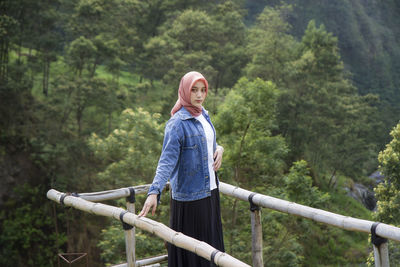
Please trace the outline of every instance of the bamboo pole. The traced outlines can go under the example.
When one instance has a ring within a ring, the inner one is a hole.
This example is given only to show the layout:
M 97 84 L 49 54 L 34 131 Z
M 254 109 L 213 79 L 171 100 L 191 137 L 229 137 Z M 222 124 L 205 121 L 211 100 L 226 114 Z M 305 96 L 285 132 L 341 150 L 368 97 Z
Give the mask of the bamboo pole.
M 333 213 L 287 201 L 264 195 L 258 193 L 254 195 L 253 200 L 254 204 L 267 208 L 311 219 L 315 221 L 327 224 L 351 231 L 358 231 L 367 233 L 371 233 L 371 227 L 374 222 L 366 220 L 358 219 Z M 219 189 L 221 193 L 247 201 L 249 196 L 253 192 L 237 187 L 221 182 L 219 184 Z M 376 234 L 382 237 L 396 241 L 400 241 L 400 228 L 389 225 L 388 224 L 380 223 L 376 228 Z
M 127 188 L 123 188 L 105 191 L 96 192 L 90 193 L 80 193 L 79 196 L 80 197 L 86 200 L 94 202 L 98 202 L 107 200 L 111 200 L 118 199 L 130 196 L 130 190 L 128 186 Z M 135 190 L 135 194 L 142 194 L 147 193 L 148 189 L 151 185 L 141 185 L 139 186 L 133 186 L 134 190 Z
M 376 245 L 373 244 L 374 257 L 375 267 L 382 267 L 381 259 L 379 249 Z
M 195 239 L 173 230 L 161 223 L 157 222 L 145 217 L 139 217 L 135 214 L 127 212 L 123 209 L 99 203 L 95 203 L 70 195 L 66 195 L 55 190 L 52 189 L 47 192 L 47 197 L 55 202 L 60 203 L 61 197 L 64 197 L 63 201 L 64 205 L 73 207 L 80 210 L 94 214 L 113 218 L 119 220 L 121 213 L 126 212 L 121 221 L 154 234 L 166 241 L 176 246 L 192 252 L 210 261 L 213 254 L 215 264 L 219 266 L 236 267 L 248 267 L 250 266 L 233 257 L 226 253 L 218 251 L 213 247 L 206 243 Z
M 261 210 L 254 210 L 256 211 L 251 211 L 251 217 L 252 239 L 252 257 L 253 267 L 262 267 L 264 266 L 263 261 L 263 244 L 262 235 L 261 214 Z
M 135 267 L 136 258 L 135 255 L 135 244 L 136 246 L 135 239 L 135 227 L 133 227 L 133 228 L 129 230 L 125 230 L 125 246 L 126 250 L 127 260 L 128 267 Z M 132 213 L 135 214 L 135 203 L 130 203 L 132 202 L 127 201 L 127 210 Z
M 373 244 L 374 258 L 375 263 L 375 267 L 390 267 L 388 251 L 388 243 L 386 242 L 384 243 L 383 243 L 379 246 Z
M 135 267 L 147 266 L 153 264 L 162 262 L 167 260 L 168 259 L 168 255 L 160 255 L 162 256 L 158 256 L 150 258 L 140 260 L 136 261 Z M 127 267 L 127 263 L 122 263 L 124 264 L 113 265 L 112 267 Z
M 388 242 L 384 242 L 386 243 L 381 244 L 379 248 L 380 253 L 381 257 L 381 259 L 382 267 L 390 267 L 389 256 L 388 246 Z

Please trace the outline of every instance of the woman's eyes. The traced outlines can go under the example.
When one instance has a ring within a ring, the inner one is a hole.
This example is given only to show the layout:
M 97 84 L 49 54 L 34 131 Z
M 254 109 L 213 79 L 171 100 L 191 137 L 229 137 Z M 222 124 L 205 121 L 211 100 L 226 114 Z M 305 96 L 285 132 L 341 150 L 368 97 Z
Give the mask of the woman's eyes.
M 199 90 L 203 93 L 207 90 L 204 88 L 199 89 L 197 88 L 192 88 L 191 91 L 194 92 L 198 92 Z

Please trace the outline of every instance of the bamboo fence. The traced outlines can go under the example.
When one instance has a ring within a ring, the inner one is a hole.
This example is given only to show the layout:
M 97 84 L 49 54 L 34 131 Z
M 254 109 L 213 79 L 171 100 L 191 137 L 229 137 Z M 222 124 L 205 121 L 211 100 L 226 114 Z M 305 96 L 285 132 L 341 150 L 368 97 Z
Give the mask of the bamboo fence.
M 64 194 L 53 189 L 52 189 L 47 192 L 47 197 L 55 202 L 60 203 L 61 196 L 63 199 L 63 204 L 74 208 L 94 214 L 113 218 L 156 235 L 162 239 L 178 247 L 183 248 L 196 254 L 197 255 L 214 262 L 217 266 L 238 267 L 248 267 L 250 266 L 238 260 L 226 253 L 221 252 L 206 243 L 195 239 L 173 230 L 161 223 L 157 222 L 145 217 L 140 217 L 133 213 L 127 211 L 123 209 L 99 203 L 94 203 L 79 197 Z
M 252 243 L 252 251 L 253 267 L 259 267 L 263 266 L 262 250 L 262 238 L 261 211 L 259 207 L 267 208 L 310 219 L 347 230 L 371 233 L 373 224 L 376 236 L 400 242 L 400 228 L 395 227 L 387 224 L 374 222 L 350 217 L 306 206 L 253 192 L 221 182 L 219 182 L 219 189 L 221 193 L 246 201 L 250 201 L 251 207 Z M 111 217 L 119 220 L 122 212 L 126 212 L 122 217 L 122 221 L 128 224 L 157 235 L 164 240 L 174 245 L 191 251 L 200 256 L 209 260 L 213 257 L 215 263 L 220 266 L 249 266 L 225 253 L 219 252 L 205 242 L 202 242 L 174 231 L 163 224 L 144 217 L 138 217 L 135 213 L 135 208 L 133 203 L 127 203 L 128 212 L 123 209 L 110 206 L 103 204 L 90 202 L 93 201 L 101 201 L 121 198 L 130 196 L 133 189 L 135 194 L 146 193 L 150 185 L 137 186 L 93 193 L 88 193 L 69 195 L 64 198 L 64 204 L 85 211 L 95 214 Z M 142 261 L 135 261 L 135 252 L 134 227 L 132 231 L 126 231 L 127 264 L 117 265 L 130 267 L 144 265 L 138 265 Z M 375 262 L 375 266 L 380 267 L 389 267 L 388 244 L 386 243 L 378 245 L 373 244 Z M 59 203 L 61 196 L 66 195 L 55 190 L 51 189 L 47 194 L 48 198 Z M 157 257 L 148 260 L 156 263 Z
M 346 230 L 363 232 L 367 233 L 371 233 L 371 227 L 376 222 L 360 219 L 358 219 L 329 212 L 319 209 L 313 208 L 288 201 L 256 193 L 253 197 L 253 201 L 256 205 L 267 208 L 310 219 L 319 222 L 338 227 Z M 253 192 L 221 182 L 220 181 L 219 188 L 221 193 L 247 201 L 249 196 Z M 395 227 L 381 222 L 376 228 L 376 234 L 382 237 L 400 242 L 400 228 Z

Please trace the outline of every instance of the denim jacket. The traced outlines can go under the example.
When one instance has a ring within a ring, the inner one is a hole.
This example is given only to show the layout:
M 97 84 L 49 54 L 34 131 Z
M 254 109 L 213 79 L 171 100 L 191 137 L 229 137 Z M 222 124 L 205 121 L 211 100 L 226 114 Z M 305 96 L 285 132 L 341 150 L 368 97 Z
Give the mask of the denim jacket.
M 149 189 L 148 194 L 157 194 L 160 196 L 163 189 L 169 179 L 172 193 L 172 198 L 179 201 L 189 201 L 201 199 L 211 195 L 210 188 L 210 176 L 208 166 L 207 140 L 201 122 L 196 119 L 183 107 L 174 114 L 166 124 L 162 151 L 153 182 Z M 210 124 L 214 132 L 214 137 L 213 154 L 216 149 L 215 129 L 211 122 L 207 111 L 203 109 L 202 114 Z

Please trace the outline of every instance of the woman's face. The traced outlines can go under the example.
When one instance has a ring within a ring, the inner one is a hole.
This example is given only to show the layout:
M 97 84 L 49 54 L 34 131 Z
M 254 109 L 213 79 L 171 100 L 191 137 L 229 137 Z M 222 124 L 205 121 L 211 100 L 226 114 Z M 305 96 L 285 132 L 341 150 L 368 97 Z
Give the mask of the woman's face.
M 193 86 L 191 89 L 191 104 L 194 106 L 201 108 L 206 96 L 206 89 L 205 85 L 203 81 L 197 81 Z

